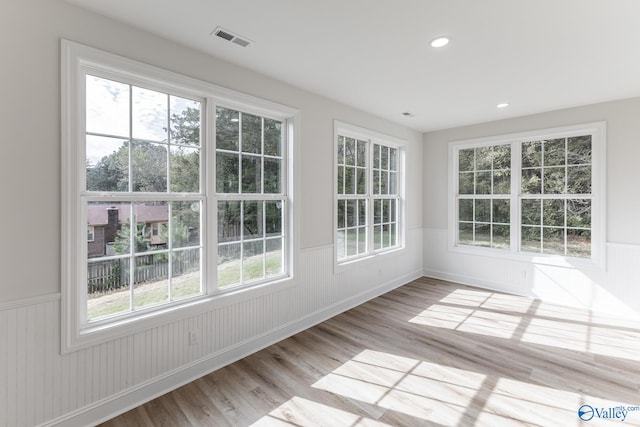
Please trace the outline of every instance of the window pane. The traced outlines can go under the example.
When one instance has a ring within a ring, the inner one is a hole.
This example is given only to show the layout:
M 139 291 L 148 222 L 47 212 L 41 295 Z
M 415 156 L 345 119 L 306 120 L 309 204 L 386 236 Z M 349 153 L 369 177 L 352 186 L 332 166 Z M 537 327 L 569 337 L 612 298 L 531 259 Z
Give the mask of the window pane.
M 389 247 L 390 245 L 390 229 L 389 224 L 383 224 L 382 227 L 381 246 L 382 248 Z
M 537 167 L 542 167 L 542 143 L 539 141 L 528 142 L 522 143 L 522 168 Z
M 482 147 L 476 149 L 476 171 L 483 170 L 492 170 L 492 160 L 493 156 L 492 151 L 492 147 Z
M 572 165 L 588 165 L 592 163 L 591 135 L 568 138 L 568 143 L 567 164 Z
M 470 222 L 474 220 L 473 215 L 473 199 L 463 199 L 459 201 L 459 221 L 468 221 Z
M 337 174 L 338 172 L 337 179 L 337 194 L 344 194 L 344 188 L 345 170 L 344 166 L 338 166 L 337 169 Z
M 367 201 L 363 199 L 357 201 L 358 205 L 358 212 L 359 216 L 358 225 L 362 226 L 367 224 Z
M 265 201 L 265 211 L 266 215 L 265 222 L 265 232 L 267 237 L 281 236 L 283 232 L 282 226 L 283 222 L 283 211 L 284 201 Z
M 458 156 L 459 170 L 460 172 L 469 171 L 474 171 L 474 149 L 464 149 L 459 151 Z
M 284 273 L 283 254 L 282 248 L 283 246 L 283 239 L 269 239 L 265 241 L 266 249 L 266 254 L 265 258 L 266 262 L 266 277 L 272 277 L 280 275 Z
M 128 191 L 129 185 L 129 155 L 128 142 L 121 139 L 86 135 L 86 185 L 88 191 Z
M 345 190 L 345 194 L 355 194 L 355 168 L 353 167 L 346 166 L 345 169 L 345 182 L 344 186 Z
M 264 193 L 281 193 L 281 160 L 277 159 L 264 158 Z
M 564 230 L 561 228 L 551 228 L 543 227 L 543 253 L 548 254 L 564 255 L 565 253 Z
M 264 154 L 271 156 L 282 156 L 282 151 L 281 147 L 282 143 L 282 122 L 270 119 L 264 118 Z
M 201 202 L 190 202 L 171 202 L 171 244 L 172 248 L 179 248 L 200 245 L 200 222 Z M 165 233 L 169 230 L 165 229 Z
M 132 89 L 132 138 L 162 142 L 168 140 L 168 125 L 167 121 L 168 113 L 168 95 L 163 93 L 158 92 L 133 86 Z
M 253 201 L 245 201 L 243 204 L 243 234 L 245 239 L 261 238 L 264 237 L 263 222 L 263 202 Z
M 373 155 L 373 168 L 376 169 L 380 169 L 380 145 L 376 144 L 373 145 L 374 148 Z
M 195 295 L 201 293 L 200 254 L 200 249 L 191 249 L 189 250 L 172 252 L 172 268 L 171 291 L 171 299 L 175 300 Z
M 490 247 L 491 237 L 490 229 L 491 231 L 491 226 L 487 224 L 475 224 L 475 245 L 477 246 Z
M 129 109 L 130 87 L 129 85 L 89 75 L 86 75 L 86 131 L 88 132 L 125 137 L 129 137 Z
M 168 248 L 168 233 L 169 207 L 166 202 L 148 202 L 146 203 L 137 203 L 133 205 L 133 211 L 135 224 L 134 237 L 134 249 L 136 253 L 161 250 Z M 130 237 L 129 222 L 127 221 L 121 228 L 116 239 L 122 238 L 126 242 Z M 153 225 L 157 225 L 159 232 L 154 236 L 152 232 Z
M 389 194 L 388 182 L 389 178 L 389 172 L 385 171 L 381 171 L 383 172 L 380 172 L 380 194 Z
M 218 247 L 218 264 L 217 271 L 218 287 L 221 288 L 240 283 L 241 273 L 241 244 L 239 243 L 232 244 L 220 245 Z
M 374 250 L 376 250 L 382 248 L 382 225 L 378 225 L 374 227 Z
M 243 243 L 243 282 L 264 278 L 265 274 L 264 253 L 264 240 Z
M 574 194 L 591 194 L 592 190 L 591 181 L 591 166 L 573 166 L 567 168 L 568 180 L 568 185 L 567 192 Z
M 398 149 L 394 148 L 390 148 L 389 167 L 390 171 L 398 171 Z
M 170 96 L 170 139 L 173 144 L 181 144 L 193 146 L 200 146 L 200 122 L 201 107 L 200 102 L 174 96 Z
M 498 170 L 493 172 L 493 194 L 510 194 L 511 190 L 511 181 L 510 170 Z
M 389 152 L 389 148 L 385 146 L 380 146 L 380 155 L 381 153 L 380 160 L 380 169 L 384 170 L 388 170 Z
M 492 201 L 493 209 L 492 208 L 493 215 L 492 222 L 497 223 L 510 224 L 510 200 L 502 199 L 495 199 Z
M 474 172 L 465 172 L 459 174 L 459 194 L 474 194 Z
M 361 140 L 357 140 L 357 165 L 360 167 L 365 167 L 367 166 L 366 151 L 366 142 Z
M 221 107 L 217 107 L 216 112 L 216 148 L 234 151 L 239 151 L 239 112 L 229 109 Z
M 537 168 L 535 169 L 528 169 L 522 170 L 522 181 L 521 186 L 523 194 L 541 194 L 542 174 L 542 169 Z
M 554 167 L 552 168 L 545 168 L 543 173 L 544 175 L 544 194 L 561 194 L 565 193 L 565 173 L 566 167 Z
M 361 254 L 366 252 L 366 227 L 362 227 L 358 228 L 358 253 Z
M 129 285 L 130 281 L 130 258 L 121 258 L 102 261 L 98 260 L 89 262 L 87 266 L 87 316 L 88 320 L 93 320 L 100 317 L 122 313 L 130 311 Z
M 567 225 L 570 227 L 587 228 L 591 227 L 591 200 L 583 200 L 577 199 L 575 200 L 567 200 Z
M 346 250 L 347 256 L 352 256 L 357 255 L 358 245 L 358 236 L 357 229 L 347 229 L 346 233 L 347 237 L 347 248 Z
M 510 169 L 511 165 L 511 145 L 499 145 L 493 147 L 493 169 L 496 170 L 503 169 L 501 170 Z
M 362 168 L 358 168 L 357 171 L 357 194 L 366 194 L 366 169 Z
M 347 201 L 346 202 L 347 206 L 346 225 L 348 227 L 355 227 L 357 224 L 358 217 L 357 212 L 357 201 L 355 200 L 349 200 Z
M 567 255 L 570 256 L 587 258 L 591 257 L 591 232 L 588 230 L 567 229 Z
M 491 222 L 491 200 L 487 199 L 475 199 L 475 222 Z
M 200 192 L 200 150 L 197 148 L 191 148 L 179 146 L 171 146 L 171 174 L 170 179 L 172 192 Z
M 344 160 L 345 144 L 345 137 L 341 136 L 338 136 L 337 149 L 337 163 L 341 165 L 344 165 L 345 159 Z
M 389 175 L 389 194 L 398 194 L 398 189 L 397 184 L 398 174 L 395 172 L 391 172 Z
M 218 225 L 218 242 L 220 243 L 232 241 L 239 241 L 241 238 L 241 202 L 237 201 L 218 201 L 217 207 Z
M 492 225 L 492 236 L 493 240 L 492 243 L 492 247 L 502 249 L 506 249 L 510 248 L 510 227 L 507 225 Z
M 244 152 L 260 154 L 262 153 L 262 120 L 260 117 L 245 113 L 241 113 L 242 133 L 242 151 Z
M 541 200 L 532 199 L 532 200 L 524 199 L 521 204 L 522 209 L 521 220 L 522 224 L 527 225 L 541 225 Z
M 354 138 L 345 138 L 345 165 L 354 166 L 356 165 L 356 144 Z
M 557 200 L 543 200 L 543 225 L 548 226 L 553 226 L 564 227 L 565 211 L 564 200 L 555 199 Z
M 475 176 L 476 178 L 475 194 L 491 194 L 491 186 L 492 172 L 476 172 Z
M 346 201 L 344 200 L 338 200 L 337 205 L 337 216 L 338 228 L 345 228 L 346 218 Z
M 260 157 L 246 155 L 242 155 L 242 193 L 258 193 L 262 192 L 262 175 Z
M 544 153 L 544 166 L 558 166 L 566 164 L 565 157 L 565 139 L 564 138 L 558 139 L 544 141 L 543 147 Z
M 460 244 L 464 244 L 471 245 L 473 244 L 473 227 L 474 227 L 472 223 L 459 223 L 459 233 L 458 240 Z
M 386 199 L 382 201 L 382 222 L 387 223 L 390 221 L 390 200 Z
M 390 221 L 395 222 L 397 221 L 397 212 L 398 204 L 396 199 L 391 199 L 390 201 L 389 199 L 390 207 Z
M 381 194 L 380 181 L 380 171 L 378 170 L 373 170 L 373 194 L 377 194 L 375 195 Z
M 531 227 L 523 226 L 521 230 L 521 243 L 520 247 L 522 251 L 540 253 L 541 251 L 541 242 L 540 227 Z
M 160 254 L 144 255 L 135 257 L 134 287 L 133 296 L 133 305 L 136 308 L 168 301 L 169 296 L 168 263 L 168 253 L 162 253 Z
M 338 229 L 336 238 L 337 252 L 337 259 L 341 259 L 346 257 L 346 231 L 344 230 L 339 230 Z
M 140 141 L 132 141 L 131 145 L 132 163 L 132 186 L 134 192 L 167 192 L 167 147 L 164 145 L 151 143 Z
M 216 191 L 219 193 L 239 193 L 239 155 L 218 152 L 216 154 L 216 164 L 217 168 L 216 173 Z
M 378 224 L 382 222 L 382 201 L 379 199 L 375 199 L 374 202 L 374 224 Z

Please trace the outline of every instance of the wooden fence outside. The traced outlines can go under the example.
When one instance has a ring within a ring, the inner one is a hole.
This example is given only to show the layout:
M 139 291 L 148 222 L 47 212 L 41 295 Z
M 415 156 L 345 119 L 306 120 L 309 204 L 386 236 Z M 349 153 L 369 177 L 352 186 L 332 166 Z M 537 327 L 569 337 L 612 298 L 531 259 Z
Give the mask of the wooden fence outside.
M 87 290 L 89 294 L 110 292 L 128 286 L 131 280 L 130 267 L 130 258 L 93 262 L 89 263 L 87 274 Z M 164 279 L 168 278 L 169 272 L 169 263 L 167 259 L 156 254 L 136 257 L 136 266 L 134 274 L 134 284 Z M 173 253 L 171 267 L 172 277 L 199 270 L 200 266 L 200 255 L 198 250 L 188 250 Z

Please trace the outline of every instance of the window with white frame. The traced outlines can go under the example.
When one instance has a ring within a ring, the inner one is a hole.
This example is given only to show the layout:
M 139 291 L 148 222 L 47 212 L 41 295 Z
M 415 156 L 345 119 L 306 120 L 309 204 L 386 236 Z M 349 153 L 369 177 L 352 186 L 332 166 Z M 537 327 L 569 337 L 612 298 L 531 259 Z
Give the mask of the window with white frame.
M 71 348 L 81 335 L 167 311 L 193 301 L 223 293 L 229 289 L 273 282 L 291 276 L 291 183 L 289 179 L 291 130 L 296 111 L 67 41 L 63 45 L 63 210 L 64 224 L 63 285 L 68 336 L 64 344 Z M 80 235 L 88 238 L 80 245 Z
M 351 261 L 401 246 L 402 226 L 401 218 L 402 198 L 402 158 L 403 142 L 358 127 L 336 122 L 335 140 L 336 170 L 336 205 L 335 209 L 336 239 L 336 258 L 338 262 Z
M 453 242 L 456 247 L 494 248 L 503 252 L 538 254 L 543 257 L 559 256 L 600 261 L 603 251 L 604 149 L 605 123 L 596 123 L 471 141 L 454 142 L 450 145 L 454 185 L 453 212 Z

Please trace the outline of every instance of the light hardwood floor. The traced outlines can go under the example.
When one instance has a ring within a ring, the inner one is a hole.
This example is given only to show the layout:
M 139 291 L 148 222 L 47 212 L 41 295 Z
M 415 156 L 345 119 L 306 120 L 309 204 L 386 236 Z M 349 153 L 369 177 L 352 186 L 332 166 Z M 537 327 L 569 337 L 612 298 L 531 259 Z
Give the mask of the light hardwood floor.
M 109 421 L 104 426 L 389 426 L 500 426 L 523 425 L 560 426 L 600 425 L 640 426 L 640 326 L 637 322 L 598 315 L 588 311 L 548 304 L 537 300 L 473 288 L 424 277 L 193 382 Z M 639 407 L 627 412 L 625 421 L 600 418 L 604 414 L 616 415 L 608 407 Z M 584 418 L 594 415 L 590 421 L 583 423 L 578 416 L 578 409 L 583 405 Z

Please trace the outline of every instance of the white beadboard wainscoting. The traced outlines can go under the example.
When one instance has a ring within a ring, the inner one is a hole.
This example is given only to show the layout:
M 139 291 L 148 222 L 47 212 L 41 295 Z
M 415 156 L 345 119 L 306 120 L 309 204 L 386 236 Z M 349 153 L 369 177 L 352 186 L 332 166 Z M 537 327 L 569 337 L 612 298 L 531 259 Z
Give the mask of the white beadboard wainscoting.
M 334 275 L 333 246 L 304 249 L 299 255 L 296 284 L 279 291 L 192 315 L 186 314 L 183 319 L 91 347 L 62 355 L 60 351 L 60 295 L 54 295 L 0 304 L 0 426 L 10 427 L 43 425 L 68 426 L 91 425 L 116 415 L 188 382 L 421 276 L 423 271 L 422 229 L 407 232 L 406 249 L 376 258 L 374 269 L 370 260 Z M 189 331 L 198 331 L 199 343 L 189 346 Z
M 514 294 L 539 298 L 548 302 L 584 308 L 599 312 L 640 319 L 640 245 L 606 243 L 606 265 L 602 267 L 580 268 L 569 265 L 561 266 L 529 262 L 516 259 L 477 255 L 448 250 L 447 229 L 425 229 L 424 250 L 424 275 L 427 276 Z

